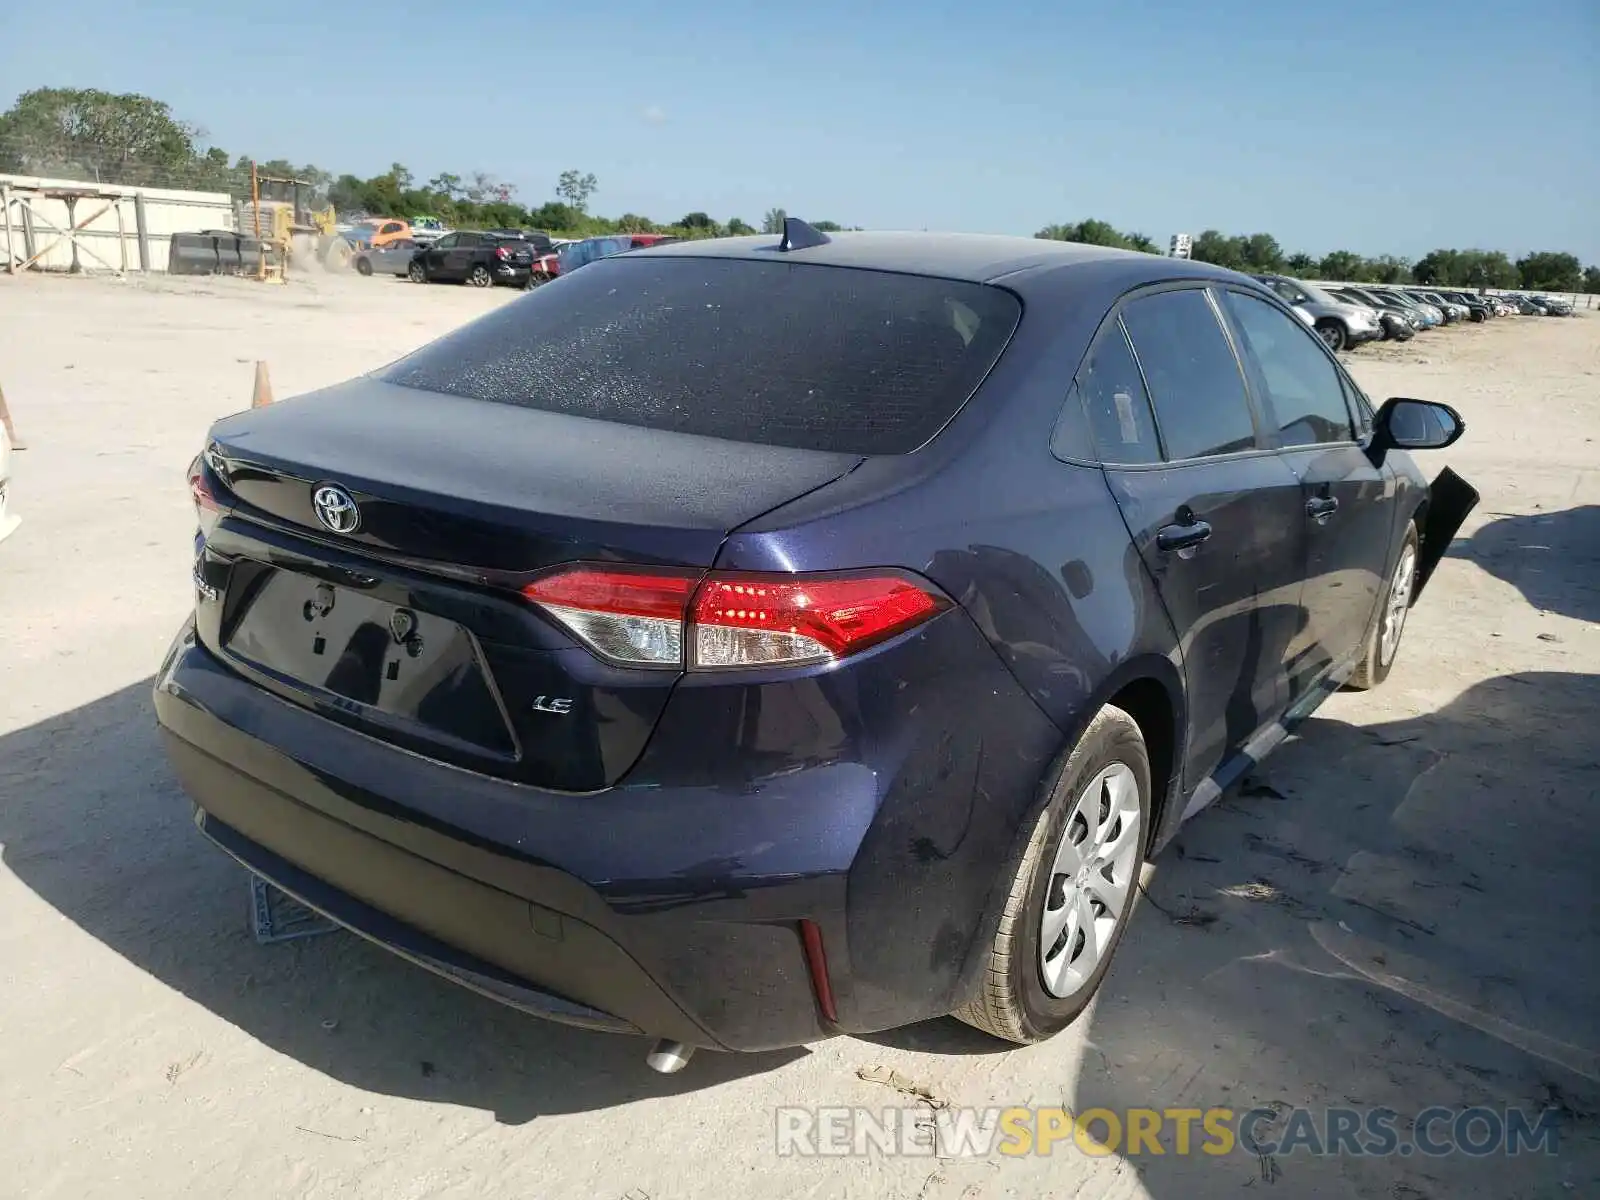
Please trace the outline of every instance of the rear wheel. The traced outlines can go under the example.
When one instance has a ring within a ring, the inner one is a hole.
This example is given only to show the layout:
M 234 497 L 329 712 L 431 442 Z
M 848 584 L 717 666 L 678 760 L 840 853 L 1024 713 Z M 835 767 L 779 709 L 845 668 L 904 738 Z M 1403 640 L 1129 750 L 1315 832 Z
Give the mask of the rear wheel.
M 525 290 L 531 290 L 549 281 L 550 277 L 546 272 L 536 270 L 531 272 L 525 286 Z
M 408 268 L 408 277 L 414 283 L 428 283 L 428 278 L 426 270 L 422 263 L 413 261 Z
M 1347 336 L 1344 326 L 1336 320 L 1325 320 L 1317 323 L 1316 331 L 1330 349 L 1336 352 L 1344 349 L 1347 343 Z
M 482 288 L 489 287 L 493 281 L 492 276 L 488 268 L 482 264 L 476 264 L 468 274 L 466 282 L 474 287 Z
M 373 273 L 373 268 L 369 259 L 364 257 L 356 260 L 356 269 L 359 274 L 363 276 L 371 276 Z
M 1103 978 L 1133 909 L 1150 821 L 1150 766 L 1144 739 L 1132 716 L 1110 705 L 1098 713 L 1057 774 L 1015 874 L 988 959 L 979 996 L 953 1015 L 999 1038 L 1020 1043 L 1040 1042 L 1065 1028 L 1087 1006 Z
M 1363 658 L 1346 685 L 1353 689 L 1364 690 L 1375 687 L 1386 679 L 1397 656 L 1415 585 L 1418 559 L 1418 537 L 1414 523 L 1408 526 L 1396 565 L 1383 595 L 1369 635 Z

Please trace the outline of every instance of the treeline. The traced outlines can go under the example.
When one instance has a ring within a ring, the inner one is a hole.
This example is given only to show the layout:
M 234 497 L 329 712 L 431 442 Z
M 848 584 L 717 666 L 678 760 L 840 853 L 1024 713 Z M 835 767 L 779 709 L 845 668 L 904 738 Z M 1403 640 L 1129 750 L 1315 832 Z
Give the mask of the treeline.
M 1230 235 L 1208 229 L 1193 238 L 1190 256 L 1196 260 L 1252 274 L 1275 273 L 1304 278 L 1359 282 L 1567 292 L 1582 291 L 1600 294 L 1600 265 L 1584 268 L 1577 257 L 1569 253 L 1548 251 L 1532 252 L 1513 262 L 1501 251 L 1438 249 L 1415 261 L 1390 255 L 1368 258 L 1348 250 L 1336 250 L 1317 258 L 1303 252 L 1287 253 L 1271 234 Z M 1103 220 L 1089 219 L 1072 224 L 1048 225 L 1034 236 L 1157 253 L 1168 251 L 1143 233 L 1123 233 Z
M 250 194 L 251 159 L 206 144 L 205 131 L 174 116 L 168 104 L 139 94 L 113 94 L 93 89 L 46 88 L 24 93 L 0 118 L 0 172 L 91 179 L 110 184 L 219 191 L 243 198 Z M 554 198 L 532 206 L 519 202 L 515 187 L 480 171 L 467 176 L 443 173 L 421 182 L 400 162 L 370 179 L 272 159 L 256 164 L 261 173 L 311 182 L 319 204 L 330 203 L 343 215 L 430 217 L 461 228 L 532 227 L 571 237 L 616 232 L 664 232 L 691 238 L 781 231 L 785 213 L 777 207 L 764 214 L 757 227 L 736 216 L 722 222 L 700 210 L 670 221 L 657 221 L 632 212 L 608 218 L 589 211 L 598 187 L 596 176 L 569 169 L 555 181 Z M 1271 234 L 1230 235 L 1208 229 L 1193 239 L 1193 258 L 1250 273 L 1281 272 L 1303 278 L 1600 293 L 1600 266 L 1583 267 L 1572 254 L 1546 251 L 1529 254 L 1514 262 L 1499 251 L 1439 249 L 1415 261 L 1386 255 L 1372 259 L 1343 249 L 1319 257 L 1285 251 Z M 1091 219 L 1043 228 L 1037 236 L 1164 254 L 1166 247 L 1143 233 L 1120 231 L 1106 221 Z M 842 228 L 837 222 L 812 221 L 825 232 Z
M 252 158 L 205 145 L 205 131 L 174 116 L 168 104 L 139 94 L 113 94 L 93 89 L 47 88 L 24 93 L 0 118 L 0 172 L 88 179 L 110 184 L 224 192 L 243 200 L 251 195 Z M 318 166 L 274 159 L 254 163 L 260 175 L 302 180 L 312 185 L 315 206 L 331 203 L 342 216 L 366 214 L 409 218 L 432 217 L 459 228 L 539 228 L 558 235 L 583 236 L 616 232 L 666 232 L 688 239 L 781 231 L 785 213 L 776 207 L 763 215 L 758 227 L 736 216 L 721 222 L 703 211 L 690 212 L 674 221 L 657 221 L 633 212 L 610 218 L 590 213 L 588 204 L 598 188 L 596 176 L 574 170 L 564 171 L 554 185 L 555 198 L 531 207 L 518 201 L 515 187 L 481 171 L 465 176 L 445 172 L 423 182 L 400 162 L 370 179 L 330 172 Z M 843 228 L 833 221 L 814 221 L 823 231 Z

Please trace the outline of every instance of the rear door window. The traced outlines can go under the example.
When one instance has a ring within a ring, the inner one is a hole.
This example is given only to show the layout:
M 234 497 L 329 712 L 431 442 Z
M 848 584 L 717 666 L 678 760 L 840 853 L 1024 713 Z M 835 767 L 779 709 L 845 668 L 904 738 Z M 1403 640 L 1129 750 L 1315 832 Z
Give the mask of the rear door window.
M 540 289 L 423 348 L 380 374 L 393 383 L 494 402 L 727 440 L 867 455 L 908 453 L 935 435 L 958 411 L 998 359 L 1021 317 L 1021 302 L 1009 291 L 979 283 L 776 260 L 620 255 L 596 262 L 550 289 Z
M 1140 297 L 1125 304 L 1121 316 L 1148 386 L 1167 459 L 1178 460 L 1246 451 L 1257 447 L 1255 426 L 1239 364 L 1204 290 L 1184 289 Z

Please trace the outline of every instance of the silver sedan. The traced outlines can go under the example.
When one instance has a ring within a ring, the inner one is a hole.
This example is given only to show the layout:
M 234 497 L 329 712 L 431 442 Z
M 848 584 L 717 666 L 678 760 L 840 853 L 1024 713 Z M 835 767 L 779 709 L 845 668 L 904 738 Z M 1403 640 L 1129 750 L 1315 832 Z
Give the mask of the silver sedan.
M 380 248 L 359 251 L 352 259 L 352 265 L 357 272 L 364 276 L 381 275 L 406 276 L 412 258 L 418 246 L 414 240 L 402 239 Z

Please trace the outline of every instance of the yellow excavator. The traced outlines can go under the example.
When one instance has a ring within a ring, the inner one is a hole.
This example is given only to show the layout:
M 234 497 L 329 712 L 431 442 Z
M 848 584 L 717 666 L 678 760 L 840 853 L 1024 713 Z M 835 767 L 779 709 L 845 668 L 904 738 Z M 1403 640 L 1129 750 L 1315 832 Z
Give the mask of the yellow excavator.
M 336 210 L 330 205 L 322 209 L 313 208 L 317 185 L 305 180 L 260 175 L 252 168 L 252 198 L 239 203 L 238 232 L 245 237 L 259 237 L 265 245 L 278 253 L 281 262 L 302 269 L 314 261 L 332 269 L 347 265 L 351 250 L 349 243 L 336 232 Z

